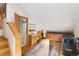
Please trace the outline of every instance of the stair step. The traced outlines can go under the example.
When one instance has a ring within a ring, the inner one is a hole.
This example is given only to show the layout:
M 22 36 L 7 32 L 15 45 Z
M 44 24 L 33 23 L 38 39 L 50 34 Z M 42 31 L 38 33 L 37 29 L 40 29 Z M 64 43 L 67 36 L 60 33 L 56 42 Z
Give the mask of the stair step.
M 8 44 L 4 46 L 0 46 L 0 51 L 9 47 Z
M 2 56 L 11 56 L 11 54 L 9 50 Z
M 3 43 L 9 42 L 8 41 L 8 40 L 4 38 L 0 37 L 0 44 Z
M 8 47 L 8 42 L 1 42 L 0 45 L 0 49 L 7 47 Z
M 1 36 L 0 39 L 0 56 L 10 56 L 11 55 L 10 51 L 9 44 L 7 39 Z
M 5 55 L 10 54 L 10 50 L 9 52 L 10 49 L 8 48 L 4 48 L 6 49 L 0 50 L 0 56 L 7 56 Z
M 5 39 L 1 37 L 0 38 L 0 50 L 6 47 L 8 47 L 8 41 Z
M 9 53 L 5 54 L 5 56 L 12 56 L 10 55 L 12 54 Z

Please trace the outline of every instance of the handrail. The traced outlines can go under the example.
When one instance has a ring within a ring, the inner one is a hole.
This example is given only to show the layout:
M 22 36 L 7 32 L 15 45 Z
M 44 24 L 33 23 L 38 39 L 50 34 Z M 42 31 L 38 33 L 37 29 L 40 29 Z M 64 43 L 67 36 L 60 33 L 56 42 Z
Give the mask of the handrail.
M 15 41 L 15 50 L 16 48 L 15 52 L 16 51 L 15 55 L 17 56 L 21 56 L 21 35 L 15 26 L 14 23 L 7 22 L 9 23 L 6 24 L 8 24 L 16 40 Z

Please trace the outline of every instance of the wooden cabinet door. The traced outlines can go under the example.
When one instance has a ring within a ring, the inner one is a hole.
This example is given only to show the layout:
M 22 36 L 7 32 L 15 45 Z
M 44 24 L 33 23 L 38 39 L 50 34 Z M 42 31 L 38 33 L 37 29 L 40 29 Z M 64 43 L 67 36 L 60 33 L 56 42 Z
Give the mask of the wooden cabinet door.
M 61 43 L 62 37 L 62 35 L 60 34 L 56 34 L 55 37 L 56 38 L 55 41 L 59 43 Z
M 59 42 L 60 43 L 62 38 L 62 34 L 57 34 L 51 33 L 47 33 L 46 36 L 48 40 L 49 38 L 51 42 L 52 41 Z
M 47 33 L 46 35 L 47 37 L 50 41 L 50 54 L 52 54 L 57 56 L 61 55 L 59 54 L 63 52 L 60 51 L 62 50 L 61 46 L 62 34 L 57 34 L 51 33 Z M 53 53 L 53 51 L 54 51 L 54 52 Z

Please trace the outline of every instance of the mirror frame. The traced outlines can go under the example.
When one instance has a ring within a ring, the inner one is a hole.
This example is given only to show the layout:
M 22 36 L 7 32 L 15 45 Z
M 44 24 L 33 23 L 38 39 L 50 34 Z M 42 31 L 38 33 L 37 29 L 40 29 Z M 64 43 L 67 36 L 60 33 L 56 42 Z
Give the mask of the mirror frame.
M 26 34 L 27 32 L 26 37 L 26 47 L 28 44 L 28 17 L 26 15 L 26 17 L 18 15 L 19 14 L 15 13 L 15 23 L 14 23 L 19 32 L 20 32 L 20 18 L 25 18 L 26 20 Z

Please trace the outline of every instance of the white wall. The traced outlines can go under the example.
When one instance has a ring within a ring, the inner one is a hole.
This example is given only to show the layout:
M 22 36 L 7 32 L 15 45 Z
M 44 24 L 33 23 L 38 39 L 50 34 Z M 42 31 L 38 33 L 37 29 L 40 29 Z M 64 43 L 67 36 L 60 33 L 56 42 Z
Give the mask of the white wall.
M 75 28 L 74 30 L 74 34 L 76 38 L 77 36 L 79 39 L 79 23 L 78 23 Z
M 23 3 L 18 5 L 25 11 L 26 15 L 28 15 L 30 19 L 34 21 L 38 24 L 45 28 L 46 30 L 55 31 L 73 31 L 73 30 L 75 26 L 75 22 L 76 23 L 78 19 L 79 21 L 79 4 L 71 3 L 73 4 L 69 3 Z
M 16 3 L 12 3 L 14 4 L 10 3 L 8 4 L 7 5 L 7 14 L 6 12 L 7 16 L 7 21 L 10 22 L 14 22 L 14 13 L 18 13 L 17 14 L 27 17 L 25 16 L 29 16 L 27 13 L 25 13 L 24 9 L 19 6 L 19 2 L 18 4 Z M 42 30 L 42 28 L 43 28 L 41 24 L 40 24 L 36 21 L 32 19 L 30 19 L 30 16 L 28 22 L 29 20 L 29 23 L 36 24 L 36 30 L 39 30 L 37 31 Z
M 28 19 L 29 23 L 34 24 L 36 24 L 36 31 L 40 31 L 41 30 L 45 28 L 40 24 L 35 21 L 36 20 Z
M 7 3 L 6 15 L 8 23 L 9 22 L 14 22 L 15 17 L 14 19 L 14 13 L 16 13 L 23 16 L 26 16 L 22 10 L 23 9 L 19 8 L 19 6 L 15 3 Z

